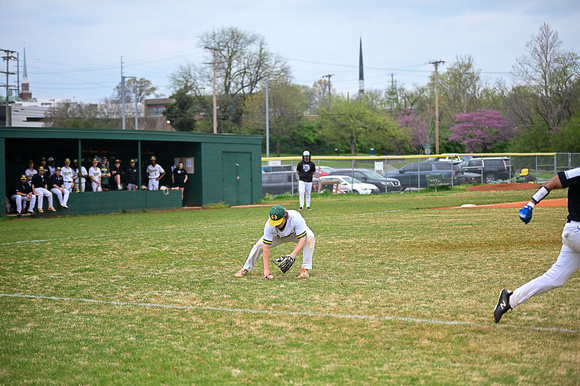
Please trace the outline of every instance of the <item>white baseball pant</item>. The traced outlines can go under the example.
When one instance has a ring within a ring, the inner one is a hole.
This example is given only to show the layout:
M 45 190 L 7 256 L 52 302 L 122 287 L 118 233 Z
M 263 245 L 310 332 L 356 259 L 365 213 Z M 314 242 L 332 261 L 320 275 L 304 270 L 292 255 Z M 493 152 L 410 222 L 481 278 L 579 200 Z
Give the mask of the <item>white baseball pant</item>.
M 43 205 L 43 201 L 44 197 L 48 197 L 48 207 L 53 207 L 53 197 L 51 192 L 44 188 L 35 188 L 35 190 L 38 194 L 38 209 L 42 209 Z
M 312 269 L 312 261 L 315 245 L 315 237 L 312 231 L 307 227 L 306 243 L 302 251 L 303 259 L 302 268 L 310 270 Z M 262 236 L 256 243 L 250 252 L 248 257 L 243 267 L 249 271 L 252 271 L 258 259 L 262 253 L 264 245 Z M 299 239 L 295 236 L 290 237 L 280 238 L 274 238 L 271 247 L 274 247 L 281 244 L 289 242 L 297 243 Z
M 52 194 L 53 192 L 57 197 L 61 206 L 66 206 L 68 201 L 69 195 L 70 194 L 68 190 L 65 189 L 63 194 L 60 190 L 56 188 L 52 188 L 51 190 Z
M 68 193 L 72 193 L 74 186 L 74 182 L 72 181 L 64 181 L 64 188 L 70 192 Z
M 564 285 L 580 267 L 580 222 L 576 222 L 572 221 L 564 226 L 562 234 L 562 239 L 563 245 L 557 260 L 548 271 L 520 287 L 515 290 L 510 298 L 510 307 L 515 308 L 533 296 L 539 295 L 546 292 Z
M 36 195 L 32 195 L 30 199 L 29 197 L 16 194 L 12 196 L 12 199 L 15 200 L 17 208 L 17 212 L 20 213 L 22 212 L 22 202 L 30 202 L 28 210 L 28 212 L 33 212 L 35 203 L 36 203 Z
M 149 178 L 148 189 L 149 190 L 158 190 L 159 188 L 159 181 L 155 178 L 151 178 L 150 180 Z
M 300 208 L 304 208 L 304 199 L 306 195 L 306 207 L 310 207 L 311 198 L 312 182 L 305 182 L 301 180 L 299 182 L 299 196 Z

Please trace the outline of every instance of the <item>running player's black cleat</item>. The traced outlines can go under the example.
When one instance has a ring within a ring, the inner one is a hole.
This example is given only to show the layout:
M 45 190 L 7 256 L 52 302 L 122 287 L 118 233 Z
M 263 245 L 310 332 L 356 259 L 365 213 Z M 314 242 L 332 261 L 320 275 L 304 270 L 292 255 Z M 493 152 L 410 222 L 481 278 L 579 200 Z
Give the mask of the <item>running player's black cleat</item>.
M 510 297 L 513 293 L 506 289 L 502 289 L 499 296 L 498 302 L 494 310 L 494 319 L 495 323 L 499 323 L 503 315 L 508 311 L 512 309 L 509 303 Z

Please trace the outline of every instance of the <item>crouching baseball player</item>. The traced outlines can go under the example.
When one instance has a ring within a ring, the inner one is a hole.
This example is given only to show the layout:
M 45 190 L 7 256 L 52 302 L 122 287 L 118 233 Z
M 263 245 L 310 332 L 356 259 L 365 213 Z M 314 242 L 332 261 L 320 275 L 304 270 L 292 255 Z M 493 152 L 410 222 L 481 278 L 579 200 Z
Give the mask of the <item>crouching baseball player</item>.
M 529 203 L 522 208 L 519 213 L 520 218 L 526 225 L 531 221 L 534 207 L 554 189 L 568 188 L 568 217 L 562 233 L 562 247 L 556 262 L 542 275 L 530 281 L 511 292 L 505 288 L 501 290 L 497 304 L 494 310 L 494 320 L 497 324 L 506 312 L 517 307 L 530 298 L 562 286 L 567 282 L 580 267 L 580 168 L 560 172 L 552 178 L 535 193 Z
M 275 260 L 275 264 L 285 273 L 290 269 L 295 260 L 298 253 L 303 250 L 303 261 L 300 273 L 298 277 L 304 278 L 309 277 L 309 272 L 312 268 L 312 258 L 315 246 L 315 237 L 313 233 L 307 225 L 304 219 L 299 212 L 292 210 L 286 211 L 281 205 L 277 205 L 271 208 L 269 218 L 266 223 L 264 229 L 264 234 L 256 243 L 250 252 L 248 257 L 242 269 L 234 275 L 238 277 L 246 276 L 253 268 L 260 255 L 263 254 L 264 268 L 264 279 L 274 279 L 269 266 L 271 248 L 284 243 L 291 242 L 298 243 L 291 254 L 283 256 Z

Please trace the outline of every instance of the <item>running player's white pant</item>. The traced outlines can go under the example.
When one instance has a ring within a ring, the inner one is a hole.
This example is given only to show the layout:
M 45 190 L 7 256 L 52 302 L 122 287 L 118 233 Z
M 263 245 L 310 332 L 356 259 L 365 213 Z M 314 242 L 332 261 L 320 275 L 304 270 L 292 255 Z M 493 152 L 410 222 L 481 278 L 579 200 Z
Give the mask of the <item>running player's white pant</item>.
M 38 209 L 42 209 L 43 205 L 43 201 L 44 197 L 48 197 L 48 207 L 53 207 L 53 196 L 51 192 L 44 188 L 36 188 L 35 191 L 37 192 L 38 196 Z
M 310 270 L 312 269 L 312 258 L 315 246 L 315 237 L 312 231 L 307 227 L 306 243 L 302 251 L 303 259 L 302 268 Z M 262 236 L 256 243 L 252 249 L 243 267 L 249 271 L 252 271 L 256 262 L 262 253 L 264 244 Z M 271 248 L 284 243 L 291 242 L 297 243 L 298 241 L 296 235 L 284 238 L 274 238 Z M 272 261 L 272 254 L 271 259 Z
M 17 212 L 21 213 L 22 211 L 22 202 L 30 202 L 28 210 L 29 212 L 33 212 L 35 203 L 36 203 L 36 195 L 32 195 L 31 199 L 25 196 L 14 194 L 11 199 L 15 200 L 17 208 Z
M 299 196 L 300 208 L 304 208 L 304 196 L 306 196 L 306 207 L 309 208 L 310 206 L 311 198 L 312 182 L 305 182 L 300 180 L 299 183 Z
M 148 189 L 149 190 L 158 190 L 159 186 L 159 181 L 155 178 L 151 178 L 150 180 L 149 178 Z
M 74 184 L 71 180 L 70 182 L 64 181 L 64 188 L 71 193 L 72 193 L 74 186 Z
M 52 188 L 51 191 L 53 193 L 57 196 L 58 199 L 60 204 L 66 206 L 68 201 L 69 195 L 69 191 L 65 189 L 63 194 L 60 190 L 56 188 Z
M 510 305 L 513 309 L 533 296 L 541 294 L 564 285 L 570 278 L 580 267 L 580 222 L 570 222 L 565 225 L 562 234 L 562 239 L 563 245 L 557 261 L 543 275 L 536 278 L 516 289 L 510 297 Z

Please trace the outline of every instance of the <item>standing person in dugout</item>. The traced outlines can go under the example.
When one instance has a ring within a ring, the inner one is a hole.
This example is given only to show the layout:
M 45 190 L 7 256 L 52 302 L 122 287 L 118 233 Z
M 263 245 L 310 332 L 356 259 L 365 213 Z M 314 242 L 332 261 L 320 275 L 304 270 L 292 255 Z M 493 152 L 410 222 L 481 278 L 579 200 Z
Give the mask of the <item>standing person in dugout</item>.
M 151 155 L 150 160 L 150 164 L 146 169 L 149 182 L 148 183 L 148 190 L 159 190 L 159 182 L 161 178 L 165 175 L 165 171 L 161 166 L 156 163 L 156 157 Z
M 127 185 L 127 190 L 129 191 L 133 191 L 137 190 L 138 178 L 138 170 L 136 164 L 137 160 L 136 159 L 132 159 L 131 158 L 129 167 L 125 170 L 125 181 Z
M 61 169 L 65 189 L 71 193 L 73 192 L 74 184 L 74 171 L 71 167 L 71 162 L 69 158 L 65 158 L 64 165 Z
M 570 279 L 580 266 L 580 167 L 560 172 L 539 189 L 519 213 L 520 219 L 527 225 L 531 220 L 534 207 L 554 189 L 568 188 L 568 213 L 567 220 L 562 233 L 562 247 L 556 262 L 542 275 L 532 280 L 511 292 L 505 288 L 501 290 L 497 304 L 494 310 L 494 320 L 497 324 L 506 312 L 517 307 L 532 297 L 562 286 Z
M 182 202 L 183 200 L 184 195 L 185 183 L 186 183 L 188 178 L 187 173 L 182 162 L 179 162 L 177 167 L 173 170 L 172 176 L 172 180 L 174 187 L 177 187 L 182 193 Z
M 315 165 L 310 159 L 310 155 L 309 151 L 304 151 L 303 154 L 302 159 L 297 166 L 296 170 L 298 174 L 299 178 L 299 196 L 300 210 L 302 210 L 304 206 L 304 199 L 306 195 L 306 206 L 308 210 L 310 210 L 311 196 L 312 184 L 313 176 L 316 170 Z
M 263 254 L 264 270 L 264 279 L 274 279 L 269 266 L 271 248 L 284 243 L 291 242 L 298 243 L 290 255 L 295 258 L 302 249 L 303 253 L 303 261 L 300 273 L 298 277 L 303 278 L 309 277 L 309 272 L 312 268 L 312 261 L 315 245 L 315 236 L 300 213 L 294 210 L 287 210 L 278 204 L 271 208 L 269 218 L 264 227 L 264 234 L 254 245 L 242 269 L 234 275 L 240 277 L 246 276 L 253 268 L 260 255 Z
M 100 169 L 101 175 L 100 186 L 102 191 L 108 191 L 110 188 L 109 183 L 109 179 L 111 176 L 110 168 L 109 167 L 108 159 L 106 156 L 102 157 Z

